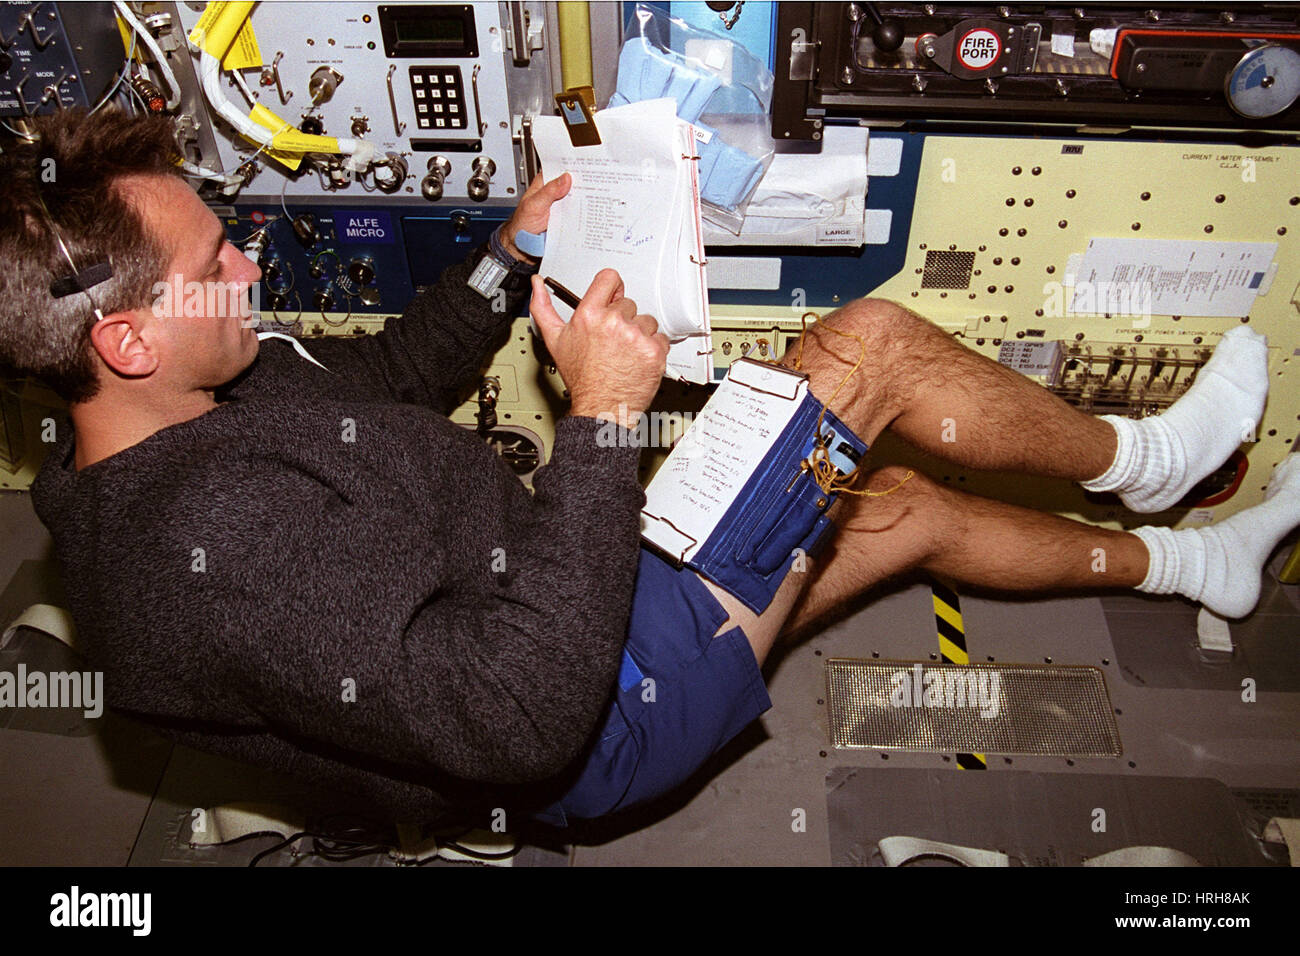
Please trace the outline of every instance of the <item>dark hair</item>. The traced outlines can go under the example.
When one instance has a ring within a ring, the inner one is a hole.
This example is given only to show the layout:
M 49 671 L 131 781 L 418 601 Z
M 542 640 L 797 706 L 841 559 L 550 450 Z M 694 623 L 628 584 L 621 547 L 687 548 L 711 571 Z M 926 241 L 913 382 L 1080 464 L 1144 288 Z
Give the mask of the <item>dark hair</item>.
M 165 277 L 170 254 L 151 233 L 118 181 L 123 177 L 142 174 L 180 175 L 176 163 L 180 158 L 171 119 L 153 116 L 132 117 L 110 106 L 92 114 L 83 109 L 65 110 L 33 119 L 33 141 L 16 140 L 0 153 L 0 262 L 0 368 L 37 377 L 69 403 L 93 398 L 99 388 L 89 339 L 96 304 L 104 314 L 148 306 L 154 284 Z M 89 291 L 53 298 L 50 283 L 72 273 L 41 206 L 42 197 L 79 270 L 106 261 L 112 266 L 112 278 Z

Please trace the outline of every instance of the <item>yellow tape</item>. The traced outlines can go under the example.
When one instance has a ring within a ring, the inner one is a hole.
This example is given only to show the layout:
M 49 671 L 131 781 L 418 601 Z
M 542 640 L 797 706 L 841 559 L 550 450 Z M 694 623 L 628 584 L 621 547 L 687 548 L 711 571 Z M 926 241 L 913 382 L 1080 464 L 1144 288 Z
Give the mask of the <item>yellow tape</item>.
M 250 113 L 250 118 L 254 121 L 275 133 L 273 144 L 276 149 L 293 152 L 312 152 L 335 153 L 339 152 L 339 140 L 334 137 L 307 134 L 300 131 L 261 104 L 257 104 Z
M 288 124 L 259 103 L 254 108 L 250 114 L 250 119 L 275 133 L 285 129 Z M 303 158 L 298 153 L 282 151 L 268 146 L 262 153 L 292 170 L 297 170 L 301 164 Z
M 959 647 L 949 639 L 943 635 L 939 635 L 938 639 L 941 655 L 952 663 L 965 665 L 970 663 L 969 656 L 966 650 Z
M 337 138 L 302 133 L 265 106 L 258 103 L 250 113 L 250 119 L 273 133 L 272 146 L 262 152 L 290 169 L 296 170 L 301 164 L 301 154 L 310 152 L 336 153 L 340 150 Z
M 215 0 L 208 4 L 198 22 L 189 35 L 189 39 L 202 50 L 214 56 L 220 56 L 223 69 L 238 70 L 263 66 L 263 59 L 248 16 L 255 3 L 244 0 Z
M 120 16 L 116 16 L 116 22 L 123 42 L 124 54 L 131 49 L 131 38 L 132 30 Z M 137 40 L 133 57 L 134 62 L 144 63 L 144 52 L 146 48 L 143 43 Z
M 944 582 L 936 578 L 932 587 L 932 602 L 937 622 L 945 623 L 965 642 L 964 625 L 956 589 L 948 582 Z M 937 636 L 941 658 L 956 664 L 970 665 L 969 651 L 944 634 L 942 627 L 937 627 Z M 960 769 L 987 769 L 987 759 L 984 754 L 972 753 L 960 753 L 956 755 Z M 952 593 L 952 604 L 945 597 L 940 595 Z

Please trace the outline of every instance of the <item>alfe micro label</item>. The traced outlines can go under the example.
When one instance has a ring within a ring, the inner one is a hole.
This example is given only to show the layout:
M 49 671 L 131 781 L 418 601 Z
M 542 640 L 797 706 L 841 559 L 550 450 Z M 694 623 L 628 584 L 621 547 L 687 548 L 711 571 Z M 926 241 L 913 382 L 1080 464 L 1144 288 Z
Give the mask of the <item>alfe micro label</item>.
M 334 213 L 335 235 L 339 243 L 389 244 L 396 242 L 396 238 L 389 212 L 374 210 L 360 211 L 349 211 L 339 210 Z

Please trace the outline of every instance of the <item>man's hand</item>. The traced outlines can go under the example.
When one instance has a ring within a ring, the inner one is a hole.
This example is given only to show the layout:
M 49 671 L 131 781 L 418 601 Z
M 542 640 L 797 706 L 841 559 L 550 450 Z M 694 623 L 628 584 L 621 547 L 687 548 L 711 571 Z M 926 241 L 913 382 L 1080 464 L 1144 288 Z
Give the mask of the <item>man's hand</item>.
M 635 429 L 636 420 L 657 393 L 666 365 L 669 343 L 652 316 L 637 313 L 634 301 L 623 296 L 624 285 L 616 270 L 605 269 L 598 273 L 567 324 L 557 314 L 540 276 L 534 276 L 530 311 L 571 396 L 571 415 L 604 418 Z
M 515 237 L 520 228 L 537 235 L 547 229 L 551 204 L 568 194 L 572 183 L 571 177 L 567 172 L 545 184 L 539 172 L 521 198 L 518 206 L 509 221 L 501 228 L 500 235 L 502 244 L 510 255 L 520 261 L 536 264 L 538 260 L 521 252 L 515 242 Z

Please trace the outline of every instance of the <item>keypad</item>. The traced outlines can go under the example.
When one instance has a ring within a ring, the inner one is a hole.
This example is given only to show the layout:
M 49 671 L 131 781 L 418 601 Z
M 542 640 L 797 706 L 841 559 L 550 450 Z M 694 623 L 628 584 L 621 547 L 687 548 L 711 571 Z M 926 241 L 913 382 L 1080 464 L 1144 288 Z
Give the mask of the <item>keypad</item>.
M 459 66 L 411 66 L 409 70 L 412 93 L 415 106 L 417 127 L 422 130 L 463 129 L 467 127 L 467 118 L 461 70 Z

